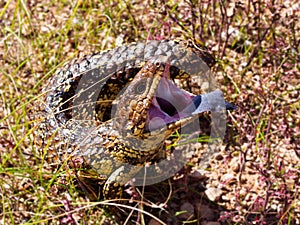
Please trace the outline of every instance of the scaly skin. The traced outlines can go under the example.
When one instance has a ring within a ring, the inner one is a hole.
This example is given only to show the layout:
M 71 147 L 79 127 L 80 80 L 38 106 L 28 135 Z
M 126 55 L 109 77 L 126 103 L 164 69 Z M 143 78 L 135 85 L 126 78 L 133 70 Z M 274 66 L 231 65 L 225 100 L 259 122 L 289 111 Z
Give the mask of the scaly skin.
M 152 120 L 149 115 L 150 108 L 159 105 L 158 100 L 154 98 L 160 83 L 164 83 L 169 87 L 174 88 L 165 80 L 180 77 L 184 77 L 188 74 L 196 75 L 204 73 L 209 69 L 202 60 L 210 66 L 214 63 L 213 58 L 206 51 L 201 50 L 190 44 L 171 41 L 152 41 L 145 44 L 138 44 L 134 43 L 127 46 L 118 47 L 112 50 L 98 53 L 87 56 L 83 59 L 71 62 L 57 72 L 48 85 L 45 112 L 45 120 L 41 127 L 43 133 L 42 138 L 45 142 L 54 135 L 54 141 L 49 148 L 49 152 L 56 152 L 61 158 L 80 157 L 84 159 L 83 168 L 92 168 L 92 172 L 87 171 L 81 175 L 87 179 L 90 175 L 99 180 L 103 188 L 102 192 L 105 199 L 121 198 L 123 191 L 122 186 L 140 170 L 143 165 L 156 159 L 165 148 L 164 143 L 169 136 L 182 126 L 192 121 L 197 116 L 193 115 L 182 118 L 177 118 L 165 123 L 165 126 L 160 127 L 154 122 L 154 128 L 150 127 Z M 120 91 L 129 84 L 122 96 L 117 97 Z M 191 95 L 187 95 L 187 105 L 192 104 Z M 92 198 L 98 198 L 97 193 L 91 193 Z M 141 83 L 143 87 L 138 91 L 136 87 L 141 87 Z M 113 119 L 111 115 L 115 109 Z M 128 168 L 127 164 L 134 165 Z

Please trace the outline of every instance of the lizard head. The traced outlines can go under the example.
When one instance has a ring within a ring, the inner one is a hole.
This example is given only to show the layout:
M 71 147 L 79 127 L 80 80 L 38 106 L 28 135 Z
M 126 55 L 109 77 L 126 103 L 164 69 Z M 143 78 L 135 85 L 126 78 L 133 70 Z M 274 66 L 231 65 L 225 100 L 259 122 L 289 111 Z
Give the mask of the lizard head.
M 158 145 L 166 139 L 177 130 L 197 118 L 199 113 L 212 110 L 212 108 L 206 106 L 200 110 L 198 109 L 203 101 L 203 95 L 195 95 L 177 87 L 168 77 L 169 73 L 170 65 L 162 63 L 158 61 L 149 61 L 139 72 L 128 86 L 126 90 L 120 95 L 115 113 L 114 125 L 122 137 L 129 138 L 133 138 L 143 140 L 148 139 L 154 145 Z M 234 105 L 225 101 L 224 105 L 228 109 L 234 109 Z

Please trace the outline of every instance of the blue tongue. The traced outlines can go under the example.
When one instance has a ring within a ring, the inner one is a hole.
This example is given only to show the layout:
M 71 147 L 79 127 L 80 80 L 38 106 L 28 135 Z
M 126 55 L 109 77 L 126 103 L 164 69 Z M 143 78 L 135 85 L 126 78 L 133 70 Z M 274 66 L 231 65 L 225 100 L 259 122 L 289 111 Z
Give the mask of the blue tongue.
M 192 100 L 196 108 L 198 108 L 200 106 L 202 97 L 200 96 L 202 95 L 197 95 L 199 96 L 195 96 Z
M 229 102 L 228 102 L 225 100 L 225 104 L 226 110 L 235 110 L 239 108 L 234 104 Z
M 220 90 L 216 90 L 208 93 L 196 96 L 192 99 L 194 105 L 192 105 L 188 107 L 183 111 L 188 112 L 189 112 L 193 114 L 196 114 L 207 111 L 217 111 L 225 109 L 228 110 L 233 110 L 237 109 L 237 106 L 232 103 L 225 101 Z M 193 112 L 193 108 L 195 109 Z

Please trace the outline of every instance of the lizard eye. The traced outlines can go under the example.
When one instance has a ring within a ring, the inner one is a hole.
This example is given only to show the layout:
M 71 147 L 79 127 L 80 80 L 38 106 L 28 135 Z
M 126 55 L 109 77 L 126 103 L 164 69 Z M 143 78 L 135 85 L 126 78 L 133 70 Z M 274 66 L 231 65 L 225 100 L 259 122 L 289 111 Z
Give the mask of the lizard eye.
M 146 87 L 146 82 L 142 82 L 136 86 L 135 91 L 136 94 L 141 94 L 145 91 Z

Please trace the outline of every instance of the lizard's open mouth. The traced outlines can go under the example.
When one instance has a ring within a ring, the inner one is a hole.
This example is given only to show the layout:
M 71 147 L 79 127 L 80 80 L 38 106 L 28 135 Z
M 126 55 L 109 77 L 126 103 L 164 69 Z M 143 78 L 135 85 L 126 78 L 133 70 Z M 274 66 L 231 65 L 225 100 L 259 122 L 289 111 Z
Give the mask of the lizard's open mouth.
M 222 96 L 222 92 L 218 90 L 207 94 L 199 95 L 195 95 L 177 87 L 173 82 L 168 79 L 163 77 L 160 82 L 157 89 L 151 105 L 148 112 L 148 118 L 146 124 L 146 129 L 150 131 L 158 129 L 165 125 L 175 122 L 187 117 L 206 111 L 215 110 L 218 106 L 221 109 L 231 110 L 236 109 L 235 105 L 224 100 Z
M 201 101 L 197 100 L 197 96 L 177 87 L 173 82 L 168 79 L 163 77 L 160 82 L 157 89 L 151 105 L 148 112 L 148 119 L 146 123 L 147 130 L 153 130 L 158 129 L 163 126 L 177 121 L 188 116 L 191 116 L 198 106 L 200 105 Z

